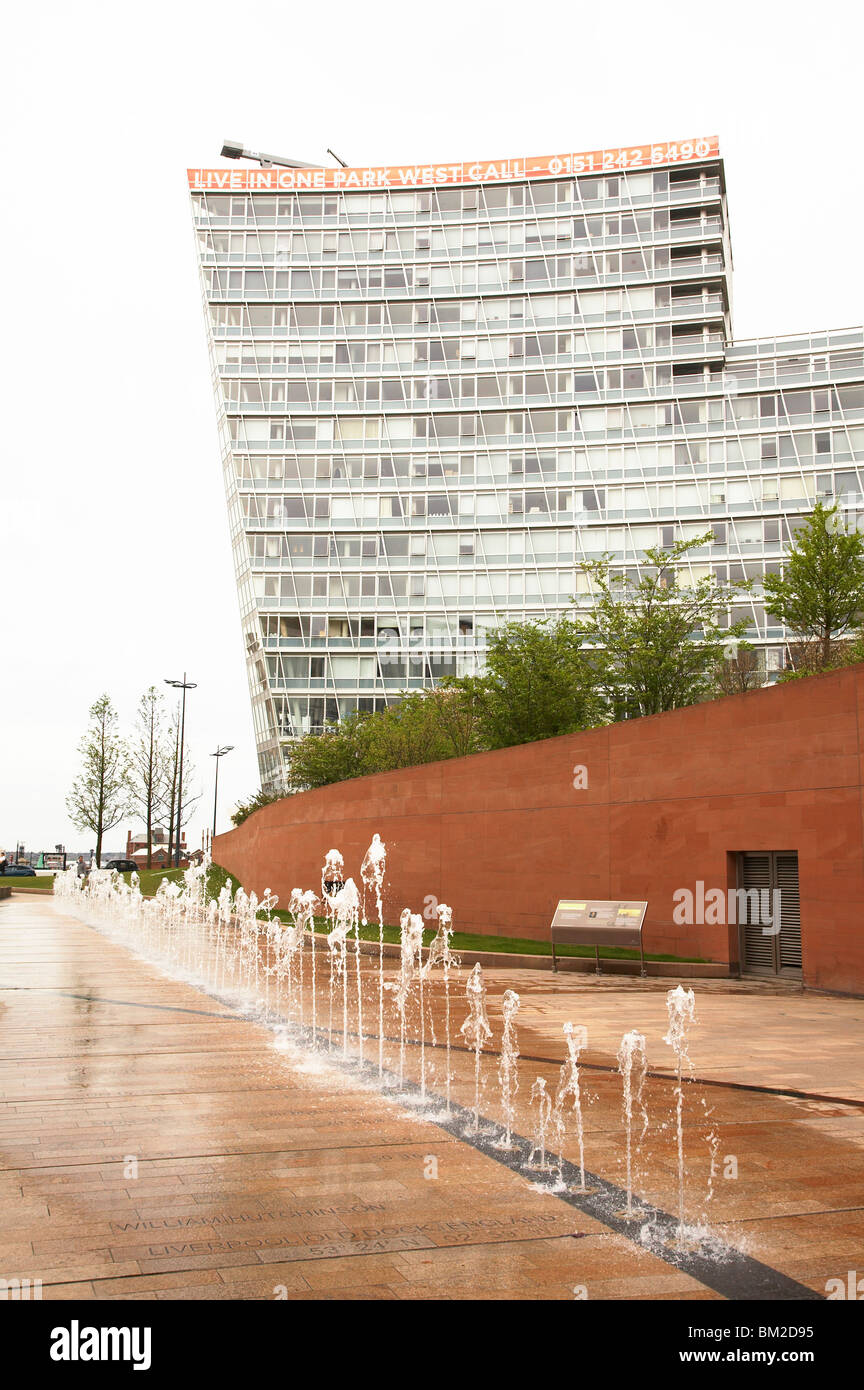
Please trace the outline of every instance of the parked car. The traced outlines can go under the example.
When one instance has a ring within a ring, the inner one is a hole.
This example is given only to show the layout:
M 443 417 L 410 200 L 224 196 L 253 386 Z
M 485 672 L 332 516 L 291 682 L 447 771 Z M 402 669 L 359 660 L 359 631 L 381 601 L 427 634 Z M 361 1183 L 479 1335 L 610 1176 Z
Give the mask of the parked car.
M 110 859 L 105 866 L 108 870 L 113 869 L 120 873 L 137 872 L 138 868 L 137 864 L 133 860 L 125 859 Z
M 33 877 L 37 876 L 35 870 L 30 866 L 19 864 L 13 864 L 7 863 L 4 870 L 5 876 Z

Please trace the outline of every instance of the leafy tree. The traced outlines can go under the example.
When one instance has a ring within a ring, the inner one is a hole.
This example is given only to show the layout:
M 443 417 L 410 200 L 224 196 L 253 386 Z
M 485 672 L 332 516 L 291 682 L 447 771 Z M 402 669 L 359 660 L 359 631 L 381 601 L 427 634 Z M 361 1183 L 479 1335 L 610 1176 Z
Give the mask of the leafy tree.
M 586 628 L 563 615 L 537 623 L 512 621 L 493 631 L 487 653 L 485 674 L 452 681 L 451 686 L 462 691 L 464 699 L 476 705 L 477 741 L 487 748 L 501 748 L 581 730 L 603 722 L 604 710 L 599 689 L 597 663 L 585 645 Z
M 849 531 L 841 522 L 837 506 L 826 508 L 819 502 L 804 526 L 797 532 L 794 543 L 784 563 L 782 575 L 767 574 L 764 583 L 766 613 L 780 619 L 805 648 L 812 643 L 816 648 L 815 669 L 828 669 L 832 664 L 832 645 L 859 623 L 864 612 L 864 538 L 856 531 Z
M 439 726 L 449 751 L 445 756 L 460 757 L 483 749 L 487 746 L 483 739 L 481 704 L 479 695 L 470 677 L 458 684 L 449 680 L 428 693 L 426 698 L 434 700 Z
M 437 690 L 403 693 L 397 701 L 362 723 L 363 759 L 366 771 L 388 771 L 437 761 L 454 756 L 453 746 L 442 724 L 440 715 L 441 697 Z
M 492 634 L 484 674 L 450 680 L 431 690 L 404 693 L 393 705 L 374 714 L 355 714 L 319 734 L 309 734 L 292 745 L 287 783 L 293 792 L 331 784 L 350 778 L 557 736 L 602 724 L 613 710 L 617 715 L 654 713 L 715 694 L 724 648 L 743 634 L 747 621 L 724 626 L 728 604 L 750 584 L 722 586 L 709 577 L 691 585 L 679 582 L 680 561 L 686 553 L 710 539 L 710 532 L 667 551 L 646 551 L 647 568 L 638 584 L 613 571 L 610 557 L 584 567 L 592 576 L 598 597 L 596 612 L 584 622 L 562 615 L 537 623 L 507 623 Z M 234 813 L 237 825 L 259 804 L 254 800 Z M 755 676 L 742 660 L 737 678 L 748 684 Z
M 291 747 L 287 779 L 288 786 L 293 792 L 327 785 L 361 775 L 367 771 L 363 727 L 366 722 L 376 716 L 353 714 L 343 721 L 326 729 L 321 733 L 310 733 L 295 742 Z
M 452 686 L 405 693 L 389 707 L 374 714 L 357 713 L 319 734 L 309 734 L 295 743 L 291 749 L 288 782 L 291 790 L 298 791 L 331 784 L 351 778 L 446 759 L 474 751 L 483 746 L 479 736 L 479 720 L 476 703 L 453 682 Z
M 581 567 L 591 578 L 596 595 L 595 607 L 586 624 L 587 635 L 598 646 L 597 658 L 609 703 L 616 718 L 648 715 L 685 706 L 710 697 L 716 690 L 716 674 L 728 641 L 741 638 L 749 625 L 748 619 L 723 627 L 728 606 L 751 582 L 723 586 L 709 575 L 691 584 L 681 583 L 681 561 L 690 551 L 707 543 L 713 537 L 710 531 L 667 549 L 646 549 L 638 581 L 612 563 L 610 555 Z
M 130 760 L 127 745 L 117 732 L 117 716 L 109 696 L 103 693 L 89 709 L 90 724 L 79 746 L 82 763 L 81 773 L 74 781 L 66 803 L 70 818 L 79 830 L 93 830 L 96 837 L 95 856 L 97 867 L 100 862 L 104 834 L 115 826 L 131 811 L 130 776 Z
M 249 816 L 262 807 L 282 799 L 285 793 L 268 793 L 260 789 L 246 802 L 238 803 L 231 817 L 232 823 L 236 826 L 241 825 Z
M 131 809 L 140 815 L 145 824 L 147 849 L 147 869 L 152 868 L 152 846 L 154 825 L 164 797 L 165 784 L 171 762 L 171 750 L 164 725 L 164 699 L 156 687 L 151 686 L 142 696 L 139 702 L 130 754 L 130 779 Z

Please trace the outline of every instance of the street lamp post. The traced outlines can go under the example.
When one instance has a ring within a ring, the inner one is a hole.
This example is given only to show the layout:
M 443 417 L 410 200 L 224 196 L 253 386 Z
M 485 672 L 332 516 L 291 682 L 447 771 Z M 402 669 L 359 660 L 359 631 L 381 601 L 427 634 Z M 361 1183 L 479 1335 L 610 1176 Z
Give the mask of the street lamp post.
M 216 760 L 216 765 L 214 795 L 213 824 L 213 835 L 215 838 L 216 832 L 217 806 L 218 788 L 219 764 L 221 757 L 234 749 L 234 745 L 226 745 L 224 746 L 218 746 L 216 751 L 211 754 Z
M 187 682 L 185 671 L 182 680 L 165 679 L 165 683 L 182 691 L 179 763 L 176 835 L 175 866 L 179 867 L 181 852 L 182 791 L 183 779 L 183 766 L 185 727 L 185 702 L 187 689 L 197 689 L 197 683 Z
M 275 165 L 283 167 L 301 169 L 320 169 L 321 165 L 309 164 L 293 159 L 254 151 L 244 146 L 241 142 L 226 140 L 223 144 L 221 155 L 226 158 L 255 160 L 263 167 L 269 167 Z

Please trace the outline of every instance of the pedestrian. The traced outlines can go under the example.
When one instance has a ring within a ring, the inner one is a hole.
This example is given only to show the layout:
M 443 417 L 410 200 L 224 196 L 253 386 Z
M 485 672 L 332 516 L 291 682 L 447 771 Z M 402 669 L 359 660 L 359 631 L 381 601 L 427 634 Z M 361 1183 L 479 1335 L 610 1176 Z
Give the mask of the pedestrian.
M 79 855 L 76 868 L 78 877 L 85 877 L 87 872 L 83 857 Z

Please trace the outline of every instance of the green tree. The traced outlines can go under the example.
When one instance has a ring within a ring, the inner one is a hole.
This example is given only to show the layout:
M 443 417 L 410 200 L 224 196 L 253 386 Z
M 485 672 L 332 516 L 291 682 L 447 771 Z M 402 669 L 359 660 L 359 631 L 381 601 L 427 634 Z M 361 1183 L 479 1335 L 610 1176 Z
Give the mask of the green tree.
M 171 751 L 164 726 L 164 696 L 152 685 L 142 696 L 139 702 L 130 754 L 130 787 L 131 809 L 140 815 L 145 824 L 147 849 L 147 869 L 152 868 L 152 849 L 154 825 L 163 800 L 166 780 L 171 762 Z
M 231 817 L 232 822 L 235 826 L 239 826 L 253 813 L 264 806 L 282 799 L 285 793 L 269 793 L 260 788 L 248 801 L 238 803 Z
M 493 631 L 487 652 L 485 673 L 451 682 L 476 709 L 477 743 L 491 749 L 539 740 L 584 729 L 603 722 L 604 710 L 598 682 L 598 669 L 592 653 L 584 646 L 586 628 L 562 614 L 539 623 L 510 622 Z
M 460 686 L 451 681 L 446 681 L 428 693 L 427 698 L 434 700 L 438 723 L 449 751 L 448 756 L 460 757 L 483 749 L 487 746 L 483 737 L 481 704 L 476 690 L 467 678 Z
M 478 704 L 454 682 L 452 686 L 403 693 L 392 705 L 374 714 L 355 714 L 317 734 L 308 734 L 291 746 L 288 780 L 291 790 L 298 791 L 331 784 L 355 777 L 437 761 L 475 751 L 484 746 L 479 734 Z
M 286 781 L 291 791 L 300 791 L 327 785 L 361 775 L 367 770 L 364 729 L 365 723 L 376 716 L 353 714 L 340 723 L 327 728 L 323 732 L 306 734 L 291 745 Z
M 453 747 L 441 724 L 438 691 L 404 692 L 398 700 L 364 722 L 362 730 L 364 748 L 363 759 L 367 771 L 389 771 L 453 757 Z
M 644 716 L 692 704 L 716 693 L 717 670 L 729 649 L 747 631 L 748 619 L 724 627 L 728 606 L 751 582 L 723 586 L 710 575 L 682 584 L 681 560 L 692 550 L 712 540 L 711 531 L 666 549 L 646 549 L 638 580 L 613 562 L 610 556 L 582 565 L 595 590 L 595 607 L 586 624 L 587 635 L 597 647 L 597 659 L 609 704 L 616 718 Z
M 837 506 L 826 508 L 819 502 L 805 524 L 796 534 L 794 543 L 784 563 L 782 575 L 767 574 L 764 583 L 766 613 L 782 621 L 804 647 L 815 646 L 815 662 L 807 663 L 816 669 L 826 669 L 833 664 L 834 644 L 859 623 L 864 612 L 864 538 L 856 531 L 850 531 L 842 524 Z
M 90 724 L 79 746 L 82 763 L 81 772 L 74 782 L 67 798 L 67 810 L 74 825 L 81 830 L 92 830 L 96 837 L 95 861 L 98 868 L 101 857 L 103 836 L 131 812 L 130 775 L 130 759 L 127 745 L 117 732 L 117 716 L 109 696 L 103 693 L 89 709 Z

